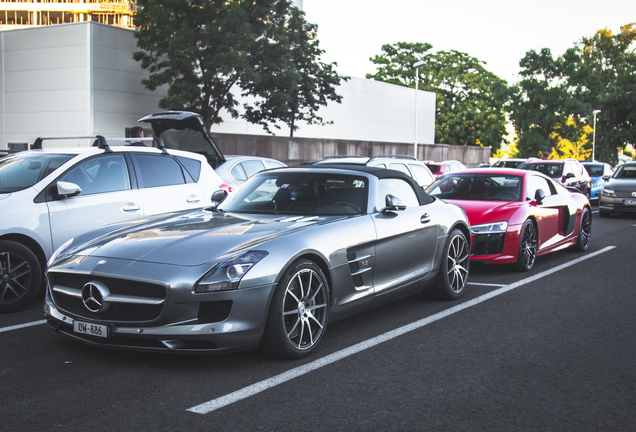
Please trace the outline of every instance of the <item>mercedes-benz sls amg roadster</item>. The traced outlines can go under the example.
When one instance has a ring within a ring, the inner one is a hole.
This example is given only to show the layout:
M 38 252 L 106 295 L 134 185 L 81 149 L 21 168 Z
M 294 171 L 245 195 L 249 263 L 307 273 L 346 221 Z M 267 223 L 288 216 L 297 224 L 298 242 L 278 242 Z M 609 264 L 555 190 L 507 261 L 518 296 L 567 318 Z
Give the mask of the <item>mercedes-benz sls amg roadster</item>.
M 472 245 L 471 260 L 492 264 L 513 264 L 518 270 L 527 271 L 533 268 L 536 257 L 569 247 L 579 251 L 586 251 L 590 244 L 592 221 L 590 203 L 586 196 L 575 189 L 569 189 L 539 172 L 515 169 L 486 169 L 469 170 L 458 173 L 446 174 L 427 188 L 429 194 L 462 207 L 467 213 L 471 226 Z
M 447 299 L 458 299 L 465 291 L 469 268 L 470 233 L 468 219 L 463 209 L 427 195 L 411 177 L 398 171 L 368 167 L 342 167 L 322 165 L 264 171 L 254 175 L 229 196 L 223 191 L 214 192 L 213 207 L 159 217 L 132 226 L 110 227 L 111 232 L 92 232 L 70 240 L 54 254 L 47 269 L 45 311 L 49 325 L 59 332 L 80 341 L 97 346 L 155 351 L 220 353 L 260 347 L 267 354 L 287 358 L 300 358 L 312 353 L 323 338 L 329 321 L 431 287 L 434 293 Z

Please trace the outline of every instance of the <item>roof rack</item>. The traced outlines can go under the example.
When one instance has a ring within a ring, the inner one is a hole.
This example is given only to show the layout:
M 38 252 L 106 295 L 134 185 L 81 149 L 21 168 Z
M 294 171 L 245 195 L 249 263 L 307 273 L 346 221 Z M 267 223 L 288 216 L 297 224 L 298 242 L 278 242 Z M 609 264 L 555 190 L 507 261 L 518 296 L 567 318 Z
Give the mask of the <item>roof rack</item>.
M 385 158 L 406 159 L 418 161 L 418 159 L 414 156 L 409 155 L 391 154 L 387 154 L 385 155 L 381 155 L 373 156 L 370 160 L 370 161 L 375 159 L 384 158 Z
M 34 142 L 31 147 L 31 149 L 43 149 L 42 144 L 44 140 L 59 140 L 82 139 L 95 139 L 95 140 L 92 146 L 97 147 L 104 150 L 108 153 L 112 152 L 105 138 L 101 135 L 96 135 L 94 136 L 82 136 L 60 137 L 38 137 Z

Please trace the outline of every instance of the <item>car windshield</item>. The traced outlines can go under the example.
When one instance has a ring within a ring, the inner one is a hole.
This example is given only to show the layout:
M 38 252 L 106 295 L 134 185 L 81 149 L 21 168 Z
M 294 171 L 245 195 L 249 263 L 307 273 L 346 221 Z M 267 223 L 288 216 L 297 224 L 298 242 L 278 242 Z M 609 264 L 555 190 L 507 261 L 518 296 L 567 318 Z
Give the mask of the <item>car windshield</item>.
M 439 172 L 441 167 L 440 165 L 432 164 L 427 164 L 428 168 L 432 171 L 430 172 Z
M 563 168 L 563 163 L 525 163 L 521 165 L 520 164 L 519 169 L 523 169 L 528 170 L 537 171 L 548 176 L 552 178 L 559 178 L 562 176 Z
M 426 190 L 429 194 L 442 199 L 471 200 L 510 201 L 520 201 L 523 181 L 523 177 L 519 176 L 509 175 L 474 173 L 465 173 L 461 174 L 448 174 L 435 182 Z
M 604 168 L 605 167 L 601 164 L 585 164 L 584 166 L 588 173 L 591 177 L 599 177 L 603 176 Z
M 0 193 L 11 193 L 26 189 L 34 185 L 74 156 L 70 154 L 35 153 L 21 152 L 0 159 Z
M 219 207 L 222 211 L 241 213 L 307 215 L 353 215 L 366 213 L 368 192 L 368 180 L 362 176 L 321 173 L 293 172 L 265 172 L 256 175 L 247 180 L 236 192 L 228 197 Z
M 636 179 L 636 165 L 621 165 L 614 174 L 612 178 L 625 179 Z

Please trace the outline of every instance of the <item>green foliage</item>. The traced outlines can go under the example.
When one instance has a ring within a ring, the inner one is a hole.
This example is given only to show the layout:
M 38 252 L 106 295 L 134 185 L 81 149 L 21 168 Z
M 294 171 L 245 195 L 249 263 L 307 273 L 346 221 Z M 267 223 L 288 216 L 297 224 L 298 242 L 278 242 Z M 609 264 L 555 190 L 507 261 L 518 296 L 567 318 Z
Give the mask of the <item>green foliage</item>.
M 342 97 L 336 93 L 336 88 L 342 81 L 350 78 L 339 76 L 334 69 L 335 63 L 327 64 L 317 61 L 323 52 L 319 47 L 316 32 L 317 26 L 306 22 L 302 11 L 296 8 L 285 8 L 281 2 L 269 17 L 267 36 L 259 41 L 259 48 L 254 54 L 254 60 L 257 65 L 245 88 L 246 92 L 258 97 L 252 106 L 245 104 L 245 118 L 250 122 L 260 124 L 271 134 L 270 126 L 279 129 L 278 120 L 290 127 L 290 137 L 298 127 L 298 121 L 322 125 L 327 123 L 316 113 L 321 106 L 326 106 L 329 101 L 341 102 Z
M 518 147 L 522 156 L 535 156 L 542 151 L 550 151 L 558 145 L 557 138 L 577 142 L 578 138 L 584 136 L 583 147 L 591 152 L 593 136 L 585 133 L 585 128 L 593 126 L 593 110 L 602 110 L 597 118 L 595 155 L 597 159 L 616 164 L 618 149 L 624 147 L 626 143 L 636 142 L 636 130 L 633 126 L 636 122 L 636 74 L 636 55 L 633 48 L 636 34 L 633 23 L 621 27 L 621 33 L 617 35 L 606 29 L 598 31 L 592 38 L 584 38 L 558 58 L 554 59 L 547 48 L 538 53 L 530 50 L 520 62 L 522 80 L 511 89 L 510 117 L 519 136 Z
M 370 59 L 377 67 L 376 74 L 367 74 L 366 78 L 414 88 L 416 80 L 416 71 L 412 65 L 419 61 L 425 61 L 419 72 L 419 89 L 435 92 L 437 97 L 435 142 L 463 145 L 489 146 L 494 150 L 498 149 L 506 134 L 506 120 L 504 108 L 508 96 L 507 83 L 485 69 L 484 62 L 459 51 L 429 53 L 433 46 L 427 43 L 412 43 L 400 42 L 395 44 L 382 46 L 383 53 Z
M 304 15 L 288 0 L 137 0 L 138 11 L 134 19 L 140 30 L 136 33 L 138 50 L 132 57 L 151 73 L 142 83 L 151 91 L 167 85 L 167 96 L 159 101 L 160 108 L 193 111 L 201 114 L 207 127 L 222 122 L 221 111 L 226 110 L 234 119 L 240 115 L 235 90 L 240 90 L 243 95 L 253 95 L 258 97 L 254 106 L 245 106 L 248 120 L 264 125 L 279 120 L 291 126 L 293 132 L 295 120 L 316 121 L 315 111 L 333 97 L 333 86 L 340 82 L 331 65 L 314 64 L 320 54 L 317 43 L 310 38 L 315 37 L 315 27 L 304 22 Z M 273 106 L 279 108 L 259 117 L 259 110 L 269 109 Z M 284 94 L 299 91 L 302 96 L 292 95 L 288 100 Z M 293 71 L 290 64 L 297 65 Z

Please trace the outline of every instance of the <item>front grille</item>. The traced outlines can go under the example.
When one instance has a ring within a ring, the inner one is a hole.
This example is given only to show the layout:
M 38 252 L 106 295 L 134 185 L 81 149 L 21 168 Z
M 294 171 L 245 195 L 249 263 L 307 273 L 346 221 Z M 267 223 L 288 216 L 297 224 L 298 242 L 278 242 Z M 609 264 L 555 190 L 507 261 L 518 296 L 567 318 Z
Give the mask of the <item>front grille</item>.
M 61 311 L 80 317 L 98 320 L 104 320 L 118 322 L 138 322 L 155 320 L 161 315 L 163 304 L 158 305 L 135 303 L 127 303 L 111 302 L 106 311 L 95 313 L 86 308 L 81 298 L 58 291 L 52 290 L 52 298 Z M 111 294 L 160 299 L 164 299 L 166 294 L 166 287 L 155 284 L 108 277 L 99 277 L 88 275 L 64 273 L 49 273 L 49 283 L 51 287 L 58 286 L 81 290 L 84 285 L 91 281 L 98 281 L 105 284 Z
M 635 197 L 631 194 L 634 192 L 630 191 L 615 191 L 615 196 L 618 198 L 633 198 Z
M 199 307 L 198 320 L 202 323 L 214 323 L 223 321 L 229 317 L 233 303 L 230 299 L 225 301 L 217 301 L 201 302 Z
M 503 252 L 505 233 L 501 233 L 499 234 L 480 234 L 476 235 L 473 243 L 471 256 L 493 255 L 500 254 Z

